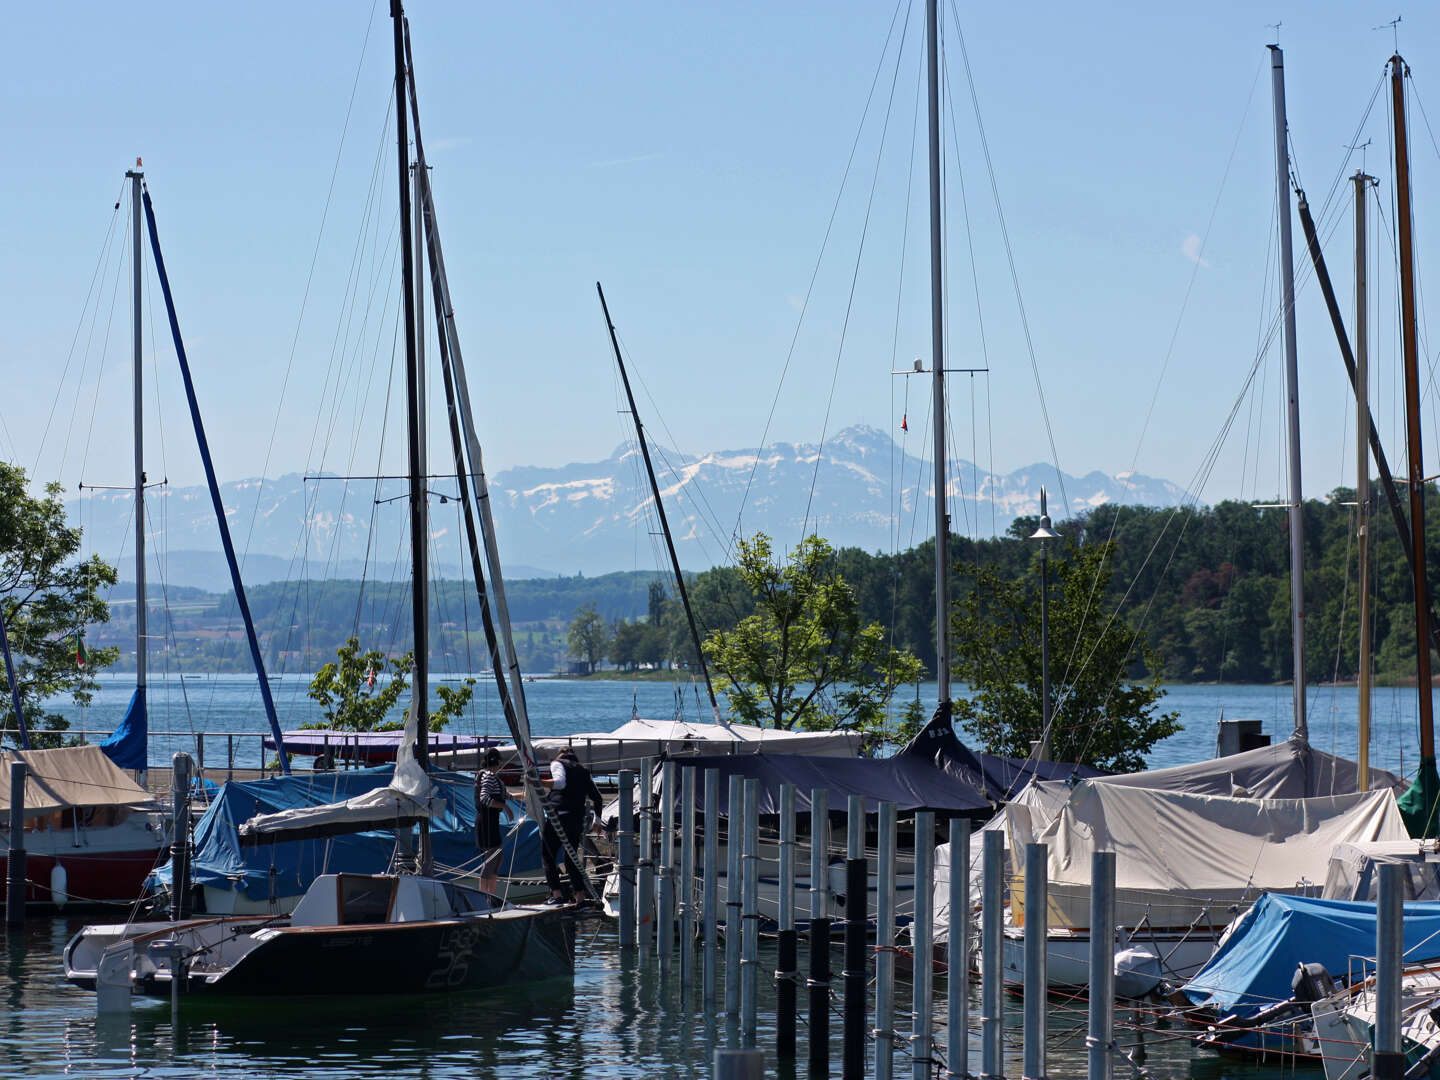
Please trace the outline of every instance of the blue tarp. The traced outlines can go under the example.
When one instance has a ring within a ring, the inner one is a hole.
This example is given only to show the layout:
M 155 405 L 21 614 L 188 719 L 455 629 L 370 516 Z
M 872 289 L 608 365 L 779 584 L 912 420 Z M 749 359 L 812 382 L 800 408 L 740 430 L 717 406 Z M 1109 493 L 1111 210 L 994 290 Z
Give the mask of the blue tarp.
M 385 870 L 395 849 L 394 830 L 367 832 L 316 840 L 305 840 L 241 847 L 237 827 L 254 815 L 345 800 L 389 783 L 394 765 L 361 770 L 226 783 L 194 830 L 193 880 L 197 885 L 240 890 L 251 900 L 263 901 L 270 895 L 270 867 L 275 867 L 277 896 L 300 894 L 322 872 L 376 873 Z M 443 812 L 431 819 L 430 832 L 436 864 L 456 867 L 476 859 L 473 777 L 462 774 L 436 771 L 430 774 L 446 804 Z M 523 805 L 513 800 L 501 817 L 506 836 L 500 873 L 526 875 L 540 872 L 540 847 L 537 826 L 527 820 L 518 831 L 508 828 L 523 812 Z M 152 882 L 169 885 L 171 870 L 168 862 L 152 874 Z
M 1239 1011 L 1242 1015 L 1291 998 L 1291 979 L 1301 963 L 1322 963 L 1339 982 L 1346 979 L 1352 956 L 1374 957 L 1376 945 L 1376 905 L 1371 902 L 1328 900 L 1264 893 L 1203 968 L 1182 989 L 1194 1004 L 1211 1006 L 1225 1012 Z M 1440 903 L 1407 903 L 1404 907 L 1404 946 L 1406 963 L 1440 959 Z
M 144 770 L 148 769 L 148 723 L 145 692 L 144 687 L 136 687 L 125 715 L 116 730 L 99 744 L 103 752 L 121 769 Z

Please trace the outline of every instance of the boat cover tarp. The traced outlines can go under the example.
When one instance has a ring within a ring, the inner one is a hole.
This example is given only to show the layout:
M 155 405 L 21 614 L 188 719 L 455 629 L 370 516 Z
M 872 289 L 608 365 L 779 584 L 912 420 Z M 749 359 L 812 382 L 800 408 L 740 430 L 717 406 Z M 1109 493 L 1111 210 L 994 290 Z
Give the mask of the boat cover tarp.
M 154 796 L 138 785 L 95 744 L 70 747 L 0 753 L 0 806 L 8 807 L 10 796 L 10 763 L 24 760 L 29 769 L 25 786 L 24 814 L 29 818 L 72 807 L 155 806 Z
M 1289 799 L 1350 794 L 1358 790 L 1359 771 L 1357 763 L 1316 749 L 1293 737 L 1284 742 L 1190 764 L 1108 777 L 1107 784 L 1209 795 L 1248 797 L 1263 799 Z M 1403 782 L 1392 773 L 1371 768 L 1369 789 L 1403 790 Z
M 992 809 L 990 801 L 973 788 L 918 758 L 839 758 L 767 753 L 687 757 L 683 764 L 700 770 L 717 769 L 720 776 L 719 811 L 728 816 L 728 778 L 733 775 L 758 781 L 759 814 L 779 814 L 781 785 L 788 783 L 797 785 L 796 812 L 809 813 L 811 790 L 820 788 L 828 791 L 831 812 L 844 812 L 848 797 L 855 794 L 865 800 L 865 813 L 877 813 L 880 801 L 892 801 L 901 812 L 925 809 L 968 817 L 988 817 Z M 703 784 L 696 783 L 697 807 L 703 808 Z M 653 790 L 659 792 L 660 772 L 658 767 L 651 781 Z
M 897 753 L 896 757 L 922 759 L 984 794 L 997 803 L 1011 798 L 1032 781 L 1062 781 L 1072 779 L 1091 778 L 1108 775 L 1101 770 L 1080 764 L 1035 761 L 1031 759 L 1007 757 L 972 751 L 961 743 L 954 730 L 948 701 L 939 705 L 932 717 L 910 742 Z
M 303 892 L 318 873 L 373 873 L 385 870 L 395 849 L 394 831 L 383 829 L 321 839 L 293 839 L 242 847 L 239 836 L 240 825 L 258 815 L 346 800 L 387 785 L 393 773 L 393 766 L 226 783 L 194 829 L 193 881 L 199 885 L 243 892 L 248 899 L 263 901 L 268 896 L 271 865 L 275 868 L 277 896 L 292 896 Z M 475 861 L 473 778 L 460 774 L 436 771 L 430 775 L 445 806 L 430 818 L 430 834 L 437 867 L 457 867 Z M 540 872 L 540 846 L 537 826 L 526 818 L 516 830 L 510 826 L 523 816 L 523 805 L 511 800 L 500 818 L 505 838 L 501 873 L 527 876 Z M 168 885 L 171 878 L 168 862 L 154 873 L 154 880 Z
M 283 732 L 283 741 L 287 752 L 293 755 L 320 756 L 328 752 L 338 759 L 376 763 L 393 761 L 404 736 L 402 731 L 369 732 L 317 729 L 300 729 Z M 436 754 L 457 751 L 478 751 L 495 744 L 496 740 L 482 737 L 441 732 L 428 734 L 428 744 L 432 761 L 436 761 Z M 275 750 L 275 740 L 268 735 L 263 739 L 266 749 Z M 443 762 L 436 762 L 446 767 L 456 767 Z
M 1341 983 L 1347 978 L 1351 957 L 1373 957 L 1376 945 L 1376 908 L 1375 903 L 1319 899 L 1266 893 L 1254 904 L 1202 969 L 1181 990 L 1196 1005 L 1247 1014 L 1292 997 L 1291 980 L 1300 963 L 1322 963 Z M 1404 908 L 1403 937 L 1406 964 L 1440 959 L 1440 903 L 1407 903 Z
M 1370 901 L 1375 899 L 1378 889 L 1378 876 L 1374 870 L 1379 864 L 1396 863 L 1405 867 L 1403 891 L 1405 901 L 1440 901 L 1440 844 L 1433 840 L 1402 840 L 1337 845 L 1330 857 L 1322 896 L 1327 899 Z
M 148 720 L 145 687 L 137 687 L 132 694 L 130 702 L 119 726 L 99 744 L 100 749 L 120 768 L 141 771 L 148 769 Z
M 538 760 L 547 760 L 565 748 L 573 749 L 581 763 L 592 772 L 612 774 L 624 769 L 638 769 L 644 757 L 688 758 L 695 755 L 776 753 L 855 758 L 859 752 L 863 736 L 854 731 L 795 732 L 742 724 L 699 723 L 681 720 L 654 720 L 637 717 L 610 732 L 578 733 L 566 736 L 535 739 L 532 743 Z M 463 749 L 456 751 L 432 751 L 431 760 L 443 768 L 478 769 L 481 749 Z M 504 761 L 516 759 L 514 744 L 499 747 Z
M 1435 760 L 1431 758 L 1422 759 L 1413 782 L 1400 798 L 1400 808 L 1411 836 L 1419 838 L 1433 838 L 1440 834 L 1440 791 L 1440 777 L 1437 773 Z

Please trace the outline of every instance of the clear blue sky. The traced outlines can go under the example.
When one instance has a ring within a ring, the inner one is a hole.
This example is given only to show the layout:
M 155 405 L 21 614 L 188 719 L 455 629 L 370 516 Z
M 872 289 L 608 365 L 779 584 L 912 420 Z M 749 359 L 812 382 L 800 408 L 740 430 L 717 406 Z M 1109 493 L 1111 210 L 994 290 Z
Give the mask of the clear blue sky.
M 603 280 L 622 336 L 675 442 L 685 451 L 752 445 L 760 438 L 894 10 L 887 4 L 483 5 L 413 2 L 411 14 L 423 116 L 456 303 L 491 467 L 598 459 L 624 437 L 594 281 Z M 6 212 L 0 215 L 0 331 L 3 342 L 0 452 L 63 482 L 125 483 L 128 472 L 128 309 L 123 290 L 114 308 L 99 404 L 89 416 L 118 264 L 111 260 L 93 335 L 85 298 L 127 165 L 142 154 L 221 477 L 374 465 L 393 322 L 395 273 L 362 261 L 360 289 L 375 296 L 362 334 L 363 301 L 338 352 L 334 343 L 378 153 L 380 208 L 364 257 L 393 251 L 395 150 L 382 136 L 391 84 L 388 1 L 273 4 L 23 5 L 9 11 L 3 84 Z M 1138 470 L 1188 484 L 1224 421 L 1274 311 L 1269 23 L 1281 22 L 1298 171 L 1315 204 L 1324 204 L 1353 135 L 1392 49 L 1393 5 L 1203 3 L 962 5 L 959 9 L 1062 469 Z M 918 134 L 906 256 L 900 256 L 919 66 L 917 0 L 897 76 L 892 43 L 770 433 L 771 438 L 814 441 L 822 433 L 872 175 L 875 189 L 828 427 L 867 422 L 898 433 L 905 389 L 888 371 L 929 352 L 922 126 Z M 1050 458 L 953 24 L 946 39 L 956 136 L 950 152 L 962 164 L 991 376 L 974 387 L 957 378 L 952 413 L 954 452 L 1004 471 Z M 1306 492 L 1351 482 L 1353 426 L 1342 369 L 1316 289 L 1299 296 Z M 1279 490 L 1280 349 L 1273 346 L 1203 494 L 1268 496 Z M 952 365 L 984 364 L 959 184 L 952 165 L 948 185 Z M 167 345 L 161 349 L 148 454 L 180 482 L 199 478 Z M 1376 271 L 1376 409 L 1398 469 L 1399 379 L 1389 255 Z M 1422 293 L 1440 221 L 1436 144 L 1411 103 Z M 1418 102 L 1440 116 L 1436 15 L 1405 9 L 1399 46 L 1415 69 Z M 1386 89 L 1361 134 L 1390 221 Z M 1336 202 L 1327 215 L 1327 251 L 1349 316 L 1350 211 Z M 280 397 L 353 83 L 355 100 L 288 384 Z M 911 448 L 925 427 L 924 388 L 911 387 Z M 337 408 L 330 450 L 316 449 L 317 414 Z M 883 155 L 876 150 L 892 79 L 895 87 Z M 1141 426 L 1158 381 L 1160 391 L 1144 443 Z M 332 354 L 350 366 L 326 385 Z M 1435 453 L 1432 394 L 1426 432 Z

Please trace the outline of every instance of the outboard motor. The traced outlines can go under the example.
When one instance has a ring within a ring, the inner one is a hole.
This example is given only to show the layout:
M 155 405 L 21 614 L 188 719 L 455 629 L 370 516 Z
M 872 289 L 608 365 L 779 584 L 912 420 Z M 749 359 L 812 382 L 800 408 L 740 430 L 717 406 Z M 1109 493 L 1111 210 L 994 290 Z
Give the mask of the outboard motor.
M 1333 995 L 1336 990 L 1335 981 L 1324 965 L 1317 963 L 1301 963 L 1292 978 L 1292 992 L 1294 1000 L 1305 1003 L 1312 1003 Z
M 1131 946 L 1120 950 L 1115 955 L 1114 964 L 1116 996 L 1124 998 L 1141 998 L 1153 991 L 1161 983 L 1162 973 L 1160 958 L 1151 948 Z

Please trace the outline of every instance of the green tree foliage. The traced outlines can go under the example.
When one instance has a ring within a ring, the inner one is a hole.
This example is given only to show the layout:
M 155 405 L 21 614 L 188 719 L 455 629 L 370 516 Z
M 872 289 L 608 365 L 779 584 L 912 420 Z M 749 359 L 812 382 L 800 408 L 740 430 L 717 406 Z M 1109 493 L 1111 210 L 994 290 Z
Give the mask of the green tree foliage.
M 311 726 L 330 729 L 367 732 L 393 730 L 403 727 L 403 720 L 392 720 L 388 717 L 410 685 L 408 675 L 414 668 L 413 652 L 397 658 L 388 658 L 378 650 L 360 651 L 358 639 L 352 637 L 337 649 L 337 660 L 323 665 L 311 681 L 308 694 L 318 704 L 325 719 Z M 441 731 L 450 720 L 461 717 L 472 698 L 475 679 L 468 678 L 459 686 L 440 685 L 436 689 L 441 701 L 427 710 L 429 731 Z M 376 680 L 373 689 L 369 684 L 372 671 Z M 388 664 L 391 677 L 383 678 Z
M 738 719 L 779 729 L 819 729 L 854 727 L 869 731 L 883 730 L 886 707 L 898 686 L 916 680 L 923 670 L 915 656 L 889 647 L 883 625 L 863 620 L 855 591 L 839 572 L 833 548 L 821 538 L 808 536 L 784 563 L 775 557 L 769 537 L 758 534 L 739 543 L 738 574 L 752 596 L 752 611 L 728 630 L 713 630 L 703 646 L 719 675 L 719 685 Z M 912 726 L 919 718 L 906 714 Z
M 1157 711 L 1163 692 L 1155 675 L 1136 680 L 1125 677 L 1136 661 L 1154 672 L 1160 660 L 1133 629 L 1096 598 L 1103 597 L 1111 576 L 1112 544 L 1076 545 L 1072 540 L 1060 556 L 1051 558 L 1049 627 L 1054 718 L 1051 737 L 1052 759 L 1091 765 L 1114 771 L 1132 771 L 1144 767 L 1146 754 L 1157 741 L 1180 730 L 1177 714 Z M 1042 734 L 1042 685 L 1039 561 L 1020 578 L 1006 579 L 992 570 L 981 569 L 975 587 L 956 608 L 953 623 L 958 675 L 968 683 L 975 696 L 955 702 L 955 717 L 993 753 L 1024 757 Z
M 80 561 L 81 529 L 67 525 L 59 483 L 46 485 L 44 497 L 33 497 L 28 490 L 24 469 L 0 461 L 0 599 L 16 670 L 16 681 L 33 747 L 57 746 L 68 723 L 62 716 L 44 711 L 44 701 L 66 693 L 79 705 L 89 704 L 96 689 L 95 672 L 115 662 L 119 649 L 90 647 L 83 669 L 77 663 L 77 638 L 88 625 L 107 623 L 111 615 L 99 591 L 116 583 L 116 570 L 96 556 Z M 0 734 L 19 745 L 9 682 L 1 665 Z
M 567 638 L 570 655 L 585 664 L 587 673 L 593 673 L 598 663 L 609 652 L 612 632 L 604 617 L 592 606 L 585 606 L 576 611 L 568 627 Z

